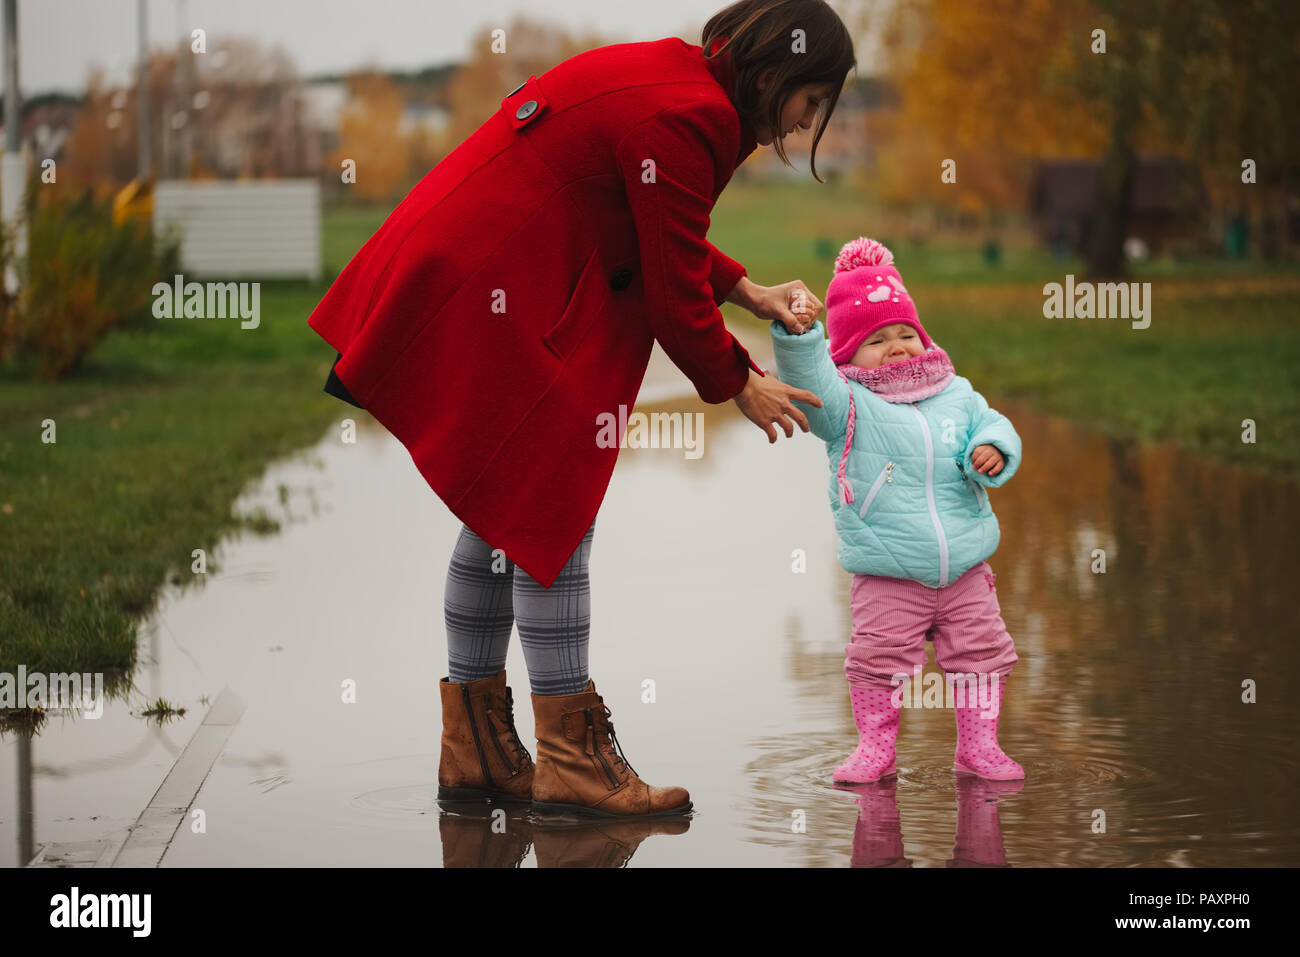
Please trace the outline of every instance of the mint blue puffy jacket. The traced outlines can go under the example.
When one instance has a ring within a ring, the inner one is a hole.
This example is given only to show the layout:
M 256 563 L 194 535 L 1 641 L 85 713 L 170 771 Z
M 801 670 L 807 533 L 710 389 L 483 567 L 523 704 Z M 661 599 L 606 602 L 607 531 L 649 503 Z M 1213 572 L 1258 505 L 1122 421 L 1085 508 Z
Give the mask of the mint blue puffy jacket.
M 848 572 L 912 579 L 931 587 L 943 587 L 996 552 L 1001 532 L 985 489 L 1000 487 L 1016 473 L 1021 459 L 1021 441 L 1009 419 L 992 409 L 965 377 L 957 376 L 940 392 L 914 403 L 888 402 L 856 381 L 841 379 L 832 360 L 821 321 L 803 335 L 791 335 L 779 321 L 770 325 L 779 378 L 788 384 L 811 391 L 824 401 L 821 410 L 796 400 L 794 404 L 807 415 L 812 432 L 825 441 L 830 465 L 829 495 L 838 536 L 838 558 Z M 841 504 L 836 477 L 846 439 L 850 388 L 856 409 L 853 443 L 846 464 L 846 476 L 853 490 L 853 503 Z M 974 448 L 990 443 L 1005 457 L 1005 465 L 996 477 L 978 473 L 970 460 Z

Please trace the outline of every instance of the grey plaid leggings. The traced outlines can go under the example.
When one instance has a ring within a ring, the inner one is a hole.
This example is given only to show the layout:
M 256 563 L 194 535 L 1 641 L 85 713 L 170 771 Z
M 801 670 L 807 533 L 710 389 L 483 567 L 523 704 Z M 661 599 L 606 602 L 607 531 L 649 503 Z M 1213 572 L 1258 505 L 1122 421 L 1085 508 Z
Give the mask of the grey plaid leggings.
M 450 682 L 466 682 L 493 675 L 504 668 L 513 624 L 517 623 L 532 693 L 540 695 L 561 695 L 582 692 L 589 682 L 587 653 L 590 625 L 590 598 L 588 562 L 594 531 L 594 522 L 550 588 L 544 588 L 503 555 L 493 559 L 492 547 L 466 526 L 462 526 L 448 569 L 444 599 Z

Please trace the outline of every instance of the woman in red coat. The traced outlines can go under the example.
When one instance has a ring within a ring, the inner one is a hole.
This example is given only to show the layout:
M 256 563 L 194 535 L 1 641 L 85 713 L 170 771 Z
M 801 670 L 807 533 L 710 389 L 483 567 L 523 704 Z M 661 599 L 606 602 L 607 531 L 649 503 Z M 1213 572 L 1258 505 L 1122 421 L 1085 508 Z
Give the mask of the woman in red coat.
M 422 179 L 345 268 L 311 315 L 309 325 L 339 352 L 327 389 L 368 411 L 406 446 L 421 474 L 464 525 L 449 568 L 444 600 L 451 674 L 440 682 L 444 721 L 439 779 L 442 800 L 531 800 L 534 811 L 609 816 L 683 814 L 692 807 L 685 789 L 650 787 L 623 760 L 605 707 L 586 671 L 590 603 L 586 565 L 596 516 L 619 450 L 597 439 L 600 417 L 634 405 L 655 340 L 709 404 L 732 400 L 773 441 L 809 424 L 790 400 L 821 401 L 764 374 L 725 327 L 718 305 L 727 300 L 794 329 L 815 319 L 822 306 L 801 281 L 763 287 L 706 239 L 711 209 L 737 166 L 758 145 L 775 144 L 821 115 L 814 150 L 854 61 L 851 37 L 824 0 L 740 0 L 708 20 L 699 47 L 676 39 L 606 46 L 570 58 L 512 91 L 484 124 Z M 538 750 L 536 766 L 515 732 L 504 666 L 511 626 L 518 623 L 533 694 Z M 810 311 L 797 316 L 789 306 L 794 293 L 805 295 Z

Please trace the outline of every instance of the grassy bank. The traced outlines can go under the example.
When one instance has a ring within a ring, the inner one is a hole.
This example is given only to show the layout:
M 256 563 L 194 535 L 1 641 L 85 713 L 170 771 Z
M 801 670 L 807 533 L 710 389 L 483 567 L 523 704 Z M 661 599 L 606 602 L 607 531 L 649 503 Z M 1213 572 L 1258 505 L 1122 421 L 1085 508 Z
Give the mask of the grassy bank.
M 135 628 L 167 579 L 189 584 L 192 549 L 212 551 L 222 536 L 249 524 L 232 517 L 231 503 L 271 460 L 313 442 L 349 409 L 320 390 L 334 354 L 304 323 L 326 285 L 263 283 L 261 327 L 243 331 L 234 320 L 173 320 L 140 332 L 112 334 L 76 377 L 46 385 L 0 369 L 0 672 L 17 666 L 54 671 L 130 670 L 136 658 Z M 1294 473 L 1300 454 L 1293 423 L 1300 414 L 1300 332 L 1295 321 L 1300 288 L 1297 272 L 1237 264 L 1151 264 L 1135 277 L 1152 281 L 1154 312 L 1150 329 L 1133 331 L 1123 320 L 1046 320 L 1041 315 L 1043 282 L 1082 272 L 1078 263 L 1058 263 L 1034 248 L 1007 248 L 997 270 L 986 266 L 977 247 L 889 239 L 930 332 L 951 352 L 959 370 L 989 397 L 1010 396 L 1116 434 L 1189 446 L 1214 459 Z M 801 277 L 821 295 L 832 268 L 823 250 L 871 230 L 872 215 L 846 190 L 789 186 L 757 188 L 735 183 L 715 212 L 712 241 L 748 266 L 755 281 L 770 283 Z M 336 274 L 383 219 L 386 209 L 330 211 L 325 222 L 326 266 Z M 1242 446 L 1239 421 L 1249 416 L 1258 422 L 1258 443 Z M 56 421 L 57 443 L 42 443 L 42 421 Z M 274 531 L 270 521 L 254 520 L 252 531 Z M 728 306 L 728 319 L 745 322 L 743 313 Z
M 322 291 L 300 282 L 262 284 L 260 329 L 240 330 L 237 320 L 175 320 L 144 332 L 112 334 L 77 375 L 58 383 L 41 383 L 0 373 L 0 671 L 12 671 L 20 661 L 33 671 L 129 671 L 134 664 L 137 620 L 151 608 L 165 579 L 184 585 L 202 580 L 190 571 L 192 549 L 206 549 L 212 572 L 214 548 L 223 535 L 237 530 L 274 531 L 274 522 L 234 518 L 230 505 L 271 460 L 314 442 L 344 407 L 319 390 L 333 354 L 304 323 Z M 42 443 L 42 421 L 54 420 L 57 442 Z

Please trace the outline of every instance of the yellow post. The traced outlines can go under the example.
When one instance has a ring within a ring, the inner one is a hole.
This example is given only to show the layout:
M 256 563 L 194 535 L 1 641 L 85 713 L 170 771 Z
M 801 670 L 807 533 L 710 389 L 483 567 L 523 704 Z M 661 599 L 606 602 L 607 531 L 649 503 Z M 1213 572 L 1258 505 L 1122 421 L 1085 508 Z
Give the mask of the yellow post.
M 113 205 L 114 225 L 120 225 L 128 219 L 133 218 L 151 221 L 153 212 L 153 181 L 135 178 L 116 194 Z

